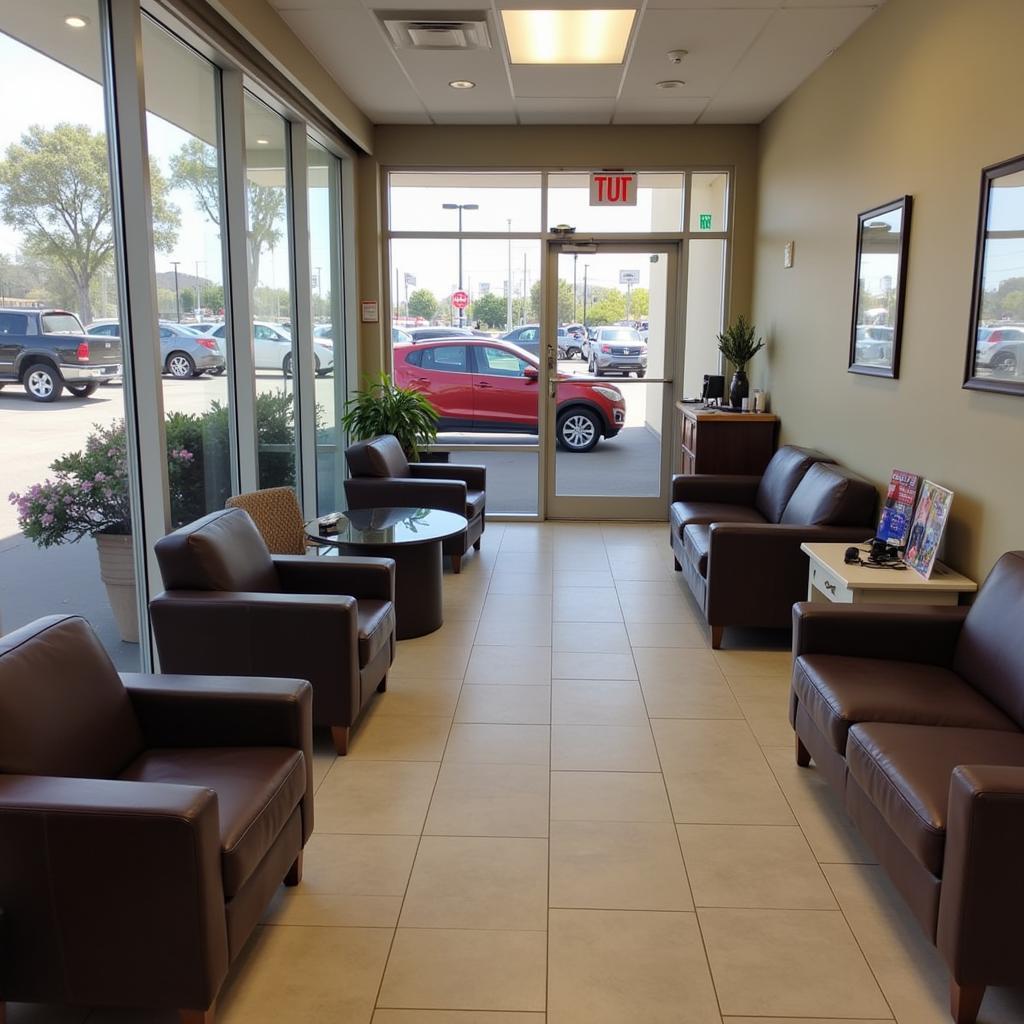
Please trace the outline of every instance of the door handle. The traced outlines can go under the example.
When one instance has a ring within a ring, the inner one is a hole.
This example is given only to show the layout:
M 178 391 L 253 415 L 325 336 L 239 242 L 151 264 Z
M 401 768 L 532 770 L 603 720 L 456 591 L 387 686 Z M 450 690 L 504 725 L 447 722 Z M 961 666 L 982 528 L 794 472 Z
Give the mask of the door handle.
M 429 379 L 421 376 L 422 377 L 416 377 L 412 378 L 415 382 L 420 383 L 429 383 Z
M 478 382 L 476 386 L 479 388 L 490 389 L 494 386 L 486 382 Z
M 549 394 L 552 399 L 557 399 L 557 394 L 558 382 L 552 378 L 549 382 Z

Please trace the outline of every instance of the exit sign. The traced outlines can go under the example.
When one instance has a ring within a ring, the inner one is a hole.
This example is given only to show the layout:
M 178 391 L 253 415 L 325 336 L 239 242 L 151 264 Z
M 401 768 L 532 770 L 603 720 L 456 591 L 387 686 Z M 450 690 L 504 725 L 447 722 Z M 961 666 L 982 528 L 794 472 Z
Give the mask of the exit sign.
M 602 171 L 590 173 L 590 206 L 607 206 L 620 207 L 637 205 L 637 173 L 633 171 Z
M 710 231 L 712 228 L 712 213 L 701 213 L 699 216 L 699 229 L 703 231 Z

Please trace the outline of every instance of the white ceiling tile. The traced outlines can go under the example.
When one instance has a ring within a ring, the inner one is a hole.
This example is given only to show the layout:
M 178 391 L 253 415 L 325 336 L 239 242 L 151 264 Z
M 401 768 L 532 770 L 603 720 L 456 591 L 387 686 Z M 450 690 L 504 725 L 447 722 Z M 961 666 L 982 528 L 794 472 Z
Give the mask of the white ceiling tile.
M 719 12 L 733 10 L 773 10 L 782 6 L 784 0 L 649 0 L 647 9 L 702 10 Z
M 708 104 L 707 97 L 679 98 L 674 97 L 670 100 L 639 103 L 623 101 L 617 105 L 613 120 L 615 124 L 694 124 Z
M 440 124 L 467 124 L 490 125 L 509 125 L 517 123 L 515 111 L 508 112 L 481 114 L 470 114 L 459 112 L 431 112 L 434 122 Z
M 513 91 L 516 97 L 548 98 L 552 97 L 571 98 L 614 98 L 618 95 L 620 83 L 624 69 L 620 66 L 513 66 L 512 73 Z
M 520 121 L 525 124 L 605 124 L 610 123 L 615 107 L 615 101 L 610 99 L 520 98 L 515 101 Z
M 493 51 L 472 50 L 455 52 L 403 50 L 397 51 L 398 58 L 426 108 L 432 115 L 439 111 L 458 113 L 505 113 L 514 116 L 514 108 L 506 71 L 500 56 Z M 475 82 L 476 88 L 465 90 L 454 90 L 449 85 L 449 81 L 465 79 Z

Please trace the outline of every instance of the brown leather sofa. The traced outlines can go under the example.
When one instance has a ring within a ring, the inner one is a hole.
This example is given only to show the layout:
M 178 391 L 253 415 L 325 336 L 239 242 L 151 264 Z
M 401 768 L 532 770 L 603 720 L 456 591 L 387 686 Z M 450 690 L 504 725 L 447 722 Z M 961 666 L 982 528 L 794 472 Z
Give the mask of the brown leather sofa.
M 151 601 L 150 612 L 161 665 L 165 671 L 186 674 L 254 675 L 305 678 L 314 686 L 313 723 L 330 727 L 338 755 L 347 754 L 350 728 L 376 692 L 383 692 L 395 651 L 395 564 L 392 559 L 271 555 L 250 516 L 239 508 L 215 512 L 159 540 L 154 546 L 166 590 Z
M 777 451 L 760 477 L 706 474 L 673 476 L 670 515 L 670 539 L 677 570 L 681 570 L 711 629 L 712 648 L 720 648 L 725 626 L 789 628 L 793 604 L 807 596 L 808 558 L 799 548 L 803 542 L 863 542 L 873 531 L 878 495 L 873 485 L 815 451 L 787 445 Z
M 468 522 L 466 531 L 443 540 L 443 554 L 450 556 L 453 572 L 460 573 L 462 556 L 472 547 L 479 552 L 485 524 L 486 489 L 486 467 L 477 465 L 410 463 L 394 435 L 383 435 L 373 439 L 359 442 L 346 449 L 346 458 L 350 476 L 344 482 L 347 502 L 351 509 L 386 507 L 434 508 L 465 516 Z
M 300 880 L 302 849 L 313 828 L 311 689 L 306 681 L 118 674 L 87 622 L 74 615 L 43 618 L 0 639 L 0 1020 L 7 1001 L 102 1007 L 148 1007 L 178 1011 L 182 1024 L 212 1024 L 212 1006 L 227 973 L 281 882 L 293 886 Z
M 926 608 L 904 605 L 856 607 L 802 603 L 794 607 L 794 658 L 791 706 L 799 765 L 808 766 L 811 757 L 843 801 L 846 809 L 951 972 L 951 1012 L 958 1024 L 974 1023 L 987 984 L 1020 984 L 1024 952 L 1024 649 L 1019 635 L 1024 618 L 1024 551 L 1005 554 L 997 563 L 970 608 Z

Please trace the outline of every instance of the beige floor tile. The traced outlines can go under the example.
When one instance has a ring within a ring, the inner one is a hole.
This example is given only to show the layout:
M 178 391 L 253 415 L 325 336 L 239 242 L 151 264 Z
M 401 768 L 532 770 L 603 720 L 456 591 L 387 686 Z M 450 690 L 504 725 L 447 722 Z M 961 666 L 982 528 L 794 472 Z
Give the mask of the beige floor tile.
M 496 572 L 492 575 L 488 591 L 488 595 L 551 595 L 553 586 L 551 573 L 540 573 L 514 572 L 502 570 Z
M 496 618 L 505 621 L 527 623 L 541 619 L 550 619 L 554 600 L 550 595 L 527 595 L 494 593 L 489 591 L 484 606 L 483 619 Z
M 847 1016 L 889 1018 L 892 1014 L 842 914 L 837 911 L 708 909 L 697 911 L 723 1015 L 825 1017 L 840 1011 Z
M 723 1024 L 877 1024 L 877 1019 L 863 1019 L 857 1020 L 849 1018 L 798 1018 L 788 1017 L 782 1018 L 774 1017 L 768 1020 L 762 1017 L 745 1017 L 727 1016 L 722 1018 Z
M 793 729 L 785 716 L 774 716 L 768 717 L 745 715 L 746 719 L 757 741 L 763 748 L 776 747 L 791 743 L 793 739 Z
M 688 682 L 722 682 L 725 678 L 710 650 L 703 649 L 637 648 L 632 652 L 641 681 L 651 680 L 657 682 L 673 680 Z
M 388 678 L 387 691 L 375 698 L 372 710 L 374 716 L 400 716 L 451 717 L 454 713 L 462 684 L 461 679 L 399 677 Z
M 426 821 L 425 833 L 429 835 L 472 836 L 545 837 L 548 833 L 549 787 L 549 771 L 545 766 L 459 764 L 445 763 L 441 769 Z
M 444 756 L 445 763 L 542 765 L 546 767 L 550 761 L 550 727 L 546 725 L 514 724 L 485 724 L 455 723 Z
M 622 681 L 573 681 L 557 680 L 552 684 L 551 711 L 552 722 L 556 724 L 637 725 L 646 725 L 648 720 L 642 692 L 637 683 Z
M 700 620 L 692 603 L 679 594 L 672 592 L 675 588 L 670 584 L 667 589 L 670 593 L 653 593 L 645 587 L 652 585 L 654 581 L 645 581 L 636 585 L 645 588 L 633 591 L 619 589 L 619 597 L 623 616 L 628 625 L 637 625 L 647 623 L 661 625 L 697 624 Z
M 446 591 L 443 598 L 443 616 L 446 624 L 457 622 L 478 622 L 482 612 L 484 595 L 452 593 Z
M 741 706 L 750 713 L 764 715 L 781 708 L 784 714 L 787 712 L 792 680 L 788 674 L 773 676 L 747 676 L 732 674 L 728 676 L 727 683 Z
M 544 1024 L 545 1017 L 543 1013 L 489 1011 L 407 1010 L 398 1010 L 378 1009 L 374 1015 L 372 1024 Z
M 313 782 L 314 792 L 318 789 L 332 766 L 337 759 L 337 754 L 332 744 L 329 731 L 325 729 L 315 729 L 313 743 Z
M 609 561 L 607 555 L 593 541 L 582 544 L 565 544 L 560 542 L 555 544 L 553 564 L 556 571 L 563 570 L 609 571 Z
M 413 655 L 424 649 L 441 644 L 459 647 L 471 646 L 474 641 L 476 627 L 472 621 L 459 619 L 444 623 L 441 628 L 421 637 L 398 641 L 398 652 Z
M 649 726 L 553 725 L 552 730 L 552 770 L 584 771 L 590 770 L 616 772 L 620 771 L 657 772 L 660 766 Z
M 700 907 L 833 910 L 837 908 L 828 885 L 799 828 L 783 826 L 703 825 L 679 825 L 678 832 L 694 901 Z
M 305 847 L 302 883 L 298 890 L 305 894 L 327 894 L 369 896 L 402 896 L 405 892 L 419 840 L 414 836 L 398 835 L 343 835 L 315 832 Z
M 526 645 L 513 649 L 503 646 L 494 647 L 478 643 L 473 649 L 465 675 L 465 683 L 470 684 L 485 684 L 548 685 L 551 678 L 551 647 Z
M 546 936 L 543 931 L 498 931 L 400 928 L 397 932 L 378 1000 L 378 1006 L 386 1008 L 523 1010 L 542 1011 L 545 1007 L 545 960 Z
M 687 621 L 677 621 L 666 623 L 627 620 L 626 624 L 631 646 L 635 648 L 647 648 L 705 649 L 709 647 L 709 641 L 706 629 L 703 625 Z
M 389 675 L 389 681 L 391 677 L 429 678 L 458 678 L 463 677 L 471 650 L 470 646 L 450 646 L 442 643 L 424 646 L 412 651 L 402 651 L 400 647 Z
M 617 593 L 613 587 L 585 589 L 561 589 L 555 592 L 554 598 L 553 619 L 560 622 L 584 622 L 589 623 L 622 622 L 622 617 Z
M 261 927 L 245 952 L 243 964 L 234 972 L 218 1003 L 217 1024 L 279 1024 L 283 1020 L 312 1021 L 329 1019 L 340 1024 L 364 1024 L 370 1017 L 394 932 L 389 928 Z
M 548 845 L 545 839 L 423 836 L 420 844 L 401 915 L 401 927 L 545 931 L 547 927 Z
M 676 823 L 793 825 L 793 817 L 755 739 L 744 721 L 711 720 L 655 719 L 652 725 Z
M 632 655 L 627 653 L 592 652 L 584 653 L 555 652 L 552 656 L 552 678 L 561 679 L 621 680 L 637 680 L 637 675 Z
M 655 597 L 660 599 L 675 598 L 692 608 L 695 607 L 689 597 L 690 593 L 680 573 L 672 579 L 656 580 L 627 580 L 619 579 L 615 580 L 615 586 L 621 596 L 628 595 L 638 595 L 642 597 Z
M 438 772 L 438 764 L 430 762 L 353 761 L 346 757 L 338 760 L 317 792 L 315 810 L 315 830 L 320 833 L 333 833 L 387 835 L 417 835 L 421 832 Z
M 720 1019 L 695 914 L 671 913 L 576 910 L 553 910 L 549 917 L 548 1024 L 623 1024 L 633 1021 L 644 1024 L 719 1024 Z
M 554 557 L 550 550 L 541 549 L 536 551 L 526 551 L 504 550 L 500 551 L 494 563 L 494 572 L 500 572 L 550 574 L 554 571 Z
M 294 889 L 281 887 L 276 891 L 261 920 L 262 924 L 276 926 L 395 928 L 402 906 L 402 896 L 372 896 L 307 893 Z
M 550 906 L 562 908 L 671 911 L 693 910 L 693 906 L 675 830 L 670 823 L 552 821 L 550 840 Z
M 554 771 L 551 776 L 551 820 L 575 821 L 672 822 L 672 816 L 662 776 L 654 773 L 620 772 L 580 772 Z
M 592 624 L 577 622 L 554 622 L 553 627 L 553 651 L 564 653 L 611 653 L 629 655 L 631 650 L 628 635 L 622 622 Z
M 462 689 L 455 715 L 455 722 L 514 724 L 549 724 L 551 716 L 551 687 L 544 685 L 529 685 L 519 686 L 466 684 Z
M 723 679 L 713 680 L 657 680 L 646 678 L 641 685 L 648 713 L 651 718 L 728 719 L 739 719 L 743 717 L 740 708 Z
M 600 588 L 609 588 L 614 586 L 613 579 L 609 570 L 605 569 L 556 569 L 553 576 L 553 584 L 555 589 Z
M 496 616 L 482 616 L 476 636 L 476 644 L 481 645 L 514 648 L 534 647 L 550 651 L 552 639 L 551 619 L 546 615 L 531 619 L 519 618 L 505 618 L 497 614 Z
M 348 760 L 440 761 L 452 721 L 447 717 L 403 716 L 384 716 L 371 713 L 355 730 L 351 738 Z
M 777 650 L 719 650 L 714 652 L 715 658 L 723 672 L 728 676 L 752 677 L 761 676 L 789 677 L 792 667 L 792 655 L 789 649 Z

